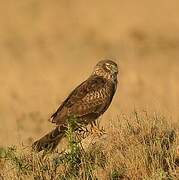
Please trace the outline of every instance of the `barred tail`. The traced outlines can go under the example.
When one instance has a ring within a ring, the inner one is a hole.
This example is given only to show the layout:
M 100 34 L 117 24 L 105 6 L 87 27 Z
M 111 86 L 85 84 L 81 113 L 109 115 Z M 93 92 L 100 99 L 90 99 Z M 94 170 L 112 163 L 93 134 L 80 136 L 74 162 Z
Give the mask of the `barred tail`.
M 38 152 L 43 151 L 41 150 L 49 151 L 53 151 L 55 149 L 62 138 L 65 132 L 64 130 L 60 130 L 59 126 L 58 128 L 57 126 L 56 128 L 38 140 L 33 143 L 32 146 L 33 150 L 37 151 Z

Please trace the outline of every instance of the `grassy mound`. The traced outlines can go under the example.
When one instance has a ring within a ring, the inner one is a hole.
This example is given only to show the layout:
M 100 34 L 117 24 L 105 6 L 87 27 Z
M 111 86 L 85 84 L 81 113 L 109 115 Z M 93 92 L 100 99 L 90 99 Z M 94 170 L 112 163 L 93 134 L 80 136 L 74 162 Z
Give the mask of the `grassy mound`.
M 84 140 L 82 140 L 78 137 L 77 133 L 73 132 L 73 128 L 69 128 L 66 133 L 68 141 L 67 151 L 61 152 L 56 151 L 51 153 L 47 152 L 37 153 L 32 151 L 30 147 L 0 147 L 0 179 L 33 179 L 37 180 L 46 179 L 121 179 L 176 179 L 179 174 L 178 169 L 179 161 L 177 145 L 178 143 L 177 134 L 177 130 L 171 127 L 167 122 L 171 122 L 170 121 L 161 116 L 155 115 L 149 115 L 145 112 L 139 113 L 135 112 L 130 115 L 125 115 L 115 120 L 117 123 L 108 130 L 105 135 L 102 135 L 89 143 L 88 147 L 84 149 Z

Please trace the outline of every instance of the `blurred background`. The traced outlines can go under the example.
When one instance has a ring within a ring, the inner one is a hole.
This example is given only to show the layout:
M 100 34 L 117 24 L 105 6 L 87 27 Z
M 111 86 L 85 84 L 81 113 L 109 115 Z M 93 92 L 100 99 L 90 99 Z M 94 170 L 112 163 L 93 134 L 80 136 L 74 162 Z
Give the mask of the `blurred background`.
M 29 143 L 34 139 L 42 135 L 53 127 L 47 120 L 52 113 L 56 110 L 58 106 L 71 91 L 76 86 L 89 76 L 95 64 L 100 60 L 104 58 L 113 58 L 117 60 L 120 69 L 119 80 L 119 86 L 113 102 L 110 108 L 101 119 L 104 126 L 108 126 L 108 119 L 114 119 L 122 114 L 131 112 L 135 109 L 140 110 L 147 110 L 153 113 L 156 112 L 166 116 L 173 123 L 177 124 L 179 120 L 179 20 L 179 0 L 133 0 L 89 1 L 55 0 L 51 1 L 45 0 L 25 0 L 12 1 L 8 0 L 4 1 L 0 0 L 0 5 L 0 145 L 4 145 L 24 143 Z

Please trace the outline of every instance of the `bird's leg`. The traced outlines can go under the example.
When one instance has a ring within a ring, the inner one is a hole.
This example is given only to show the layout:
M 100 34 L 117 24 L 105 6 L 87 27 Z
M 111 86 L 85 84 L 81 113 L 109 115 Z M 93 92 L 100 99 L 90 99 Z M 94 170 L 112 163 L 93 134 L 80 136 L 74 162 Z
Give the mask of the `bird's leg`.
M 77 132 L 78 134 L 79 135 L 83 138 L 85 138 L 87 135 L 88 134 L 90 133 L 86 126 L 81 125 L 81 128 L 80 125 Z
M 105 132 L 103 128 L 101 129 L 99 129 L 99 127 L 96 122 L 97 121 L 93 121 L 89 124 L 91 124 L 91 132 L 96 134 L 100 136 L 104 134 Z

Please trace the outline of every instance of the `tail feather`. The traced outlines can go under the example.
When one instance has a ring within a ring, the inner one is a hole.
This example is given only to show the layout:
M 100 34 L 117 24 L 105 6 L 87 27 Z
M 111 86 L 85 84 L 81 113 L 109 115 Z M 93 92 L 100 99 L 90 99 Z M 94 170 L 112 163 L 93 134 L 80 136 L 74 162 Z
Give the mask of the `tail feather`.
M 41 150 L 49 151 L 53 151 L 55 149 L 62 138 L 65 132 L 64 130 L 60 130 L 59 126 L 58 128 L 57 126 L 56 128 L 38 140 L 34 142 L 32 146 L 33 150 L 37 151 L 38 152 L 43 151 Z

